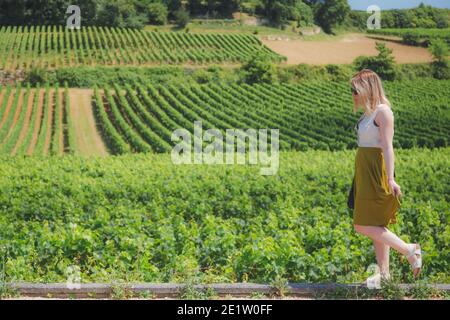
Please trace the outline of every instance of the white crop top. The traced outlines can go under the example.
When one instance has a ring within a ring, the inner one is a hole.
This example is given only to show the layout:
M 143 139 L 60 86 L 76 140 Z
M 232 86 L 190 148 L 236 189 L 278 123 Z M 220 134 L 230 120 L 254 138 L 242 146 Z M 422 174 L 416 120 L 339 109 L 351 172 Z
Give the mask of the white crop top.
M 366 116 L 364 112 L 363 114 L 355 127 L 356 132 L 357 130 L 358 142 L 358 147 L 376 147 L 381 148 L 380 127 L 376 126 L 374 120 L 379 110 L 381 105 L 380 104 L 370 116 Z

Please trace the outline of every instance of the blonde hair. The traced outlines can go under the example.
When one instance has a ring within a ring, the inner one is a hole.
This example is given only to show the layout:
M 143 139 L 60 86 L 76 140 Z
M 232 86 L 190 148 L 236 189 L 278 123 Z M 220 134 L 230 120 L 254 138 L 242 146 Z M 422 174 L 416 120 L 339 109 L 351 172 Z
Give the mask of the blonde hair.
M 359 72 L 352 77 L 351 83 L 352 87 L 358 92 L 359 104 L 355 103 L 353 111 L 356 112 L 362 104 L 362 106 L 366 113 L 370 115 L 380 104 L 385 104 L 391 107 L 390 101 L 386 98 L 385 94 L 380 77 L 373 71 L 368 69 L 364 69 Z

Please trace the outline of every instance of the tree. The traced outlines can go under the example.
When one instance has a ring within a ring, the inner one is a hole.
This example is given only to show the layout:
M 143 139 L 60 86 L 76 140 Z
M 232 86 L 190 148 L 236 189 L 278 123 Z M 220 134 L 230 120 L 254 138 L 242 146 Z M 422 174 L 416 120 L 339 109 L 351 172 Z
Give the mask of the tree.
M 200 0 L 188 0 L 188 9 L 191 15 L 197 15 L 202 13 L 203 9 L 202 1 Z
M 134 0 L 102 0 L 99 5 L 99 8 L 96 21 L 97 24 L 107 26 L 125 27 L 136 28 L 141 28 L 144 26 L 146 19 L 143 13 L 139 14 L 137 12 Z
M 436 23 L 436 27 L 439 28 L 448 28 L 449 26 L 449 19 L 448 14 L 445 13 L 445 11 L 439 10 L 440 11 L 435 10 L 433 16 L 434 20 Z
M 354 63 L 355 67 L 358 71 L 364 69 L 370 69 L 377 73 L 382 79 L 387 80 L 394 80 L 396 77 L 396 69 L 395 60 L 392 54 L 393 50 L 386 47 L 384 43 L 380 42 L 376 42 L 376 48 L 378 52 L 379 52 L 377 56 L 372 57 L 368 57 L 362 56 L 355 59 Z
M 299 27 L 312 25 L 314 22 L 314 15 L 312 10 L 311 7 L 306 4 L 302 1 L 295 1 L 293 8 L 291 12 L 291 19 L 297 22 L 297 24 Z
M 313 13 L 311 7 L 307 5 L 301 0 L 262 0 L 259 8 L 258 6 L 258 12 L 260 12 L 269 20 L 272 25 L 280 27 L 288 23 L 288 21 L 296 21 L 299 26 L 309 25 L 313 23 Z
M 150 3 L 147 7 L 147 14 L 149 23 L 159 25 L 163 25 L 167 23 L 168 14 L 168 10 L 165 4 L 164 4 L 160 2 L 153 2 L 155 3 Z
M 450 79 L 450 68 L 448 60 L 449 52 L 449 48 L 446 42 L 442 40 L 438 39 L 436 40 L 432 40 L 430 45 L 429 50 L 432 54 L 434 58 L 433 64 L 433 76 L 438 79 Z
M 253 57 L 241 67 L 242 78 L 244 82 L 251 84 L 254 83 L 273 83 L 276 79 L 276 71 L 274 66 L 271 62 L 265 55 L 258 54 Z
M 170 19 L 175 19 L 176 12 L 181 9 L 183 8 L 181 0 L 163 0 L 163 2 L 166 6 L 168 10 Z
M 323 29 L 327 33 L 332 33 L 332 29 L 341 24 L 345 21 L 347 17 L 351 10 L 347 0 L 328 0 L 318 5 L 318 9 L 316 13 L 315 18 L 317 22 Z
M 68 0 L 17 0 L 0 0 L 0 24 L 24 25 L 25 24 L 31 25 L 36 24 L 45 25 L 54 25 L 65 24 L 66 18 L 65 14 L 67 7 L 72 3 Z M 81 0 L 78 5 L 87 12 L 86 19 L 90 17 L 90 8 L 95 8 L 95 3 L 91 0 Z
M 190 20 L 190 16 L 188 11 L 183 7 L 179 8 L 174 14 L 175 20 L 176 25 L 180 28 L 185 28 L 188 24 Z

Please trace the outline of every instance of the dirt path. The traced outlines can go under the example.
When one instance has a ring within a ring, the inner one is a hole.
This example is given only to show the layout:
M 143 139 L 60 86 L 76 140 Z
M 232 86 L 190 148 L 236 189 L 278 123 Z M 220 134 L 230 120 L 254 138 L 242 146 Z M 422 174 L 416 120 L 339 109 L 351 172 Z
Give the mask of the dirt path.
M 2 128 L 5 122 L 9 115 L 10 110 L 13 102 L 15 98 L 16 92 L 17 91 L 16 89 L 12 89 L 8 98 L 8 101 L 6 105 L 5 111 L 1 120 L 0 124 L 0 128 Z
M 43 111 L 43 105 L 45 90 L 41 89 L 40 89 L 35 99 L 39 99 L 38 103 L 38 107 L 36 117 L 34 130 L 32 138 L 29 146 L 28 147 L 27 154 L 31 156 L 33 152 L 37 141 L 40 128 L 41 124 L 41 120 Z
M 23 101 L 26 90 L 21 89 L 20 93 L 19 94 L 18 102 L 17 104 L 15 113 L 13 117 L 13 120 L 10 126 L 7 134 L 3 140 L 2 143 L 6 143 L 13 132 L 20 114 L 22 111 L 24 107 L 24 105 Z
M 35 89 L 31 89 L 30 92 L 30 96 L 27 102 L 27 109 L 23 125 L 23 127 L 20 133 L 16 143 L 12 151 L 12 155 L 15 155 L 18 149 L 21 145 L 25 137 L 29 127 L 31 119 L 31 115 L 33 110 L 33 105 L 34 99 L 35 99 L 39 98 L 37 97 L 38 91 L 37 93 Z
M 68 117 L 70 116 L 73 124 L 77 149 L 77 153 L 88 156 L 105 156 L 109 154 L 97 128 L 92 108 L 92 100 L 93 90 L 87 89 L 69 89 L 70 108 Z
M 45 142 L 44 147 L 44 155 L 48 155 L 50 151 L 50 146 L 51 142 L 53 125 L 52 125 L 54 113 L 54 89 L 50 89 L 49 92 L 49 97 L 48 105 L 43 107 L 47 107 L 49 108 L 48 113 L 47 129 Z
M 375 44 L 378 40 L 367 37 L 363 34 L 349 34 L 342 38 L 335 40 L 314 41 L 296 40 L 261 40 L 264 44 L 274 51 L 288 58 L 287 64 L 298 64 L 302 63 L 319 65 L 330 64 L 348 64 L 352 63 L 354 59 L 361 55 L 372 56 L 378 53 L 375 48 Z M 410 46 L 388 41 L 380 41 L 386 43 L 386 46 L 394 50 L 393 53 L 398 63 L 417 63 L 430 62 L 432 58 L 431 54 L 424 48 Z

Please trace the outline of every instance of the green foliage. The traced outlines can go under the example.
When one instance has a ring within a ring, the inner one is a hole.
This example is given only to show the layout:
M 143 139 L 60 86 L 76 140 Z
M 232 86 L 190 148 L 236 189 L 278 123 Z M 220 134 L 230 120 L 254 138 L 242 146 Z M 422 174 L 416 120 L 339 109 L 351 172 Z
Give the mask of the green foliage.
M 168 14 L 168 10 L 166 6 L 162 3 L 156 2 L 152 3 L 150 3 L 147 7 L 147 11 L 148 21 L 152 24 L 159 25 L 163 25 L 167 23 Z
M 446 42 L 445 42 L 441 40 L 433 40 L 430 45 L 429 50 L 432 54 L 435 60 L 435 61 L 444 62 L 448 60 L 449 52 L 449 47 Z
M 351 10 L 347 0 L 329 0 L 320 4 L 316 12 L 315 17 L 316 21 L 323 29 L 327 33 L 333 33 L 333 28 L 343 23 L 347 18 Z
M 314 14 L 312 8 L 304 3 L 303 1 L 295 1 L 293 9 L 291 13 L 291 19 L 297 22 L 297 26 L 300 27 L 312 26 L 314 23 Z
M 435 79 L 450 79 L 450 65 L 448 60 L 449 52 L 449 48 L 446 42 L 439 40 L 433 40 L 430 45 L 429 50 L 432 54 L 434 58 L 433 66 L 434 74 Z
M 125 28 L 113 28 L 83 27 L 79 30 L 70 30 L 57 26 L 29 27 L 0 27 L 0 51 L 10 51 L 12 47 L 14 54 L 6 54 L 0 59 L 4 69 L 16 69 L 17 65 L 25 69 L 30 69 L 34 67 L 47 68 L 98 65 L 121 66 L 125 65 L 186 64 L 238 63 L 247 61 L 251 57 L 256 54 L 264 56 L 272 62 L 278 62 L 287 59 L 267 48 L 256 36 L 240 34 L 200 34 L 165 32 L 150 32 Z
M 246 63 L 241 67 L 243 81 L 250 84 L 255 83 L 272 83 L 276 81 L 276 75 L 275 68 L 271 61 L 264 56 L 258 55 L 253 57 Z
M 356 70 L 370 69 L 376 72 L 382 79 L 387 80 L 392 80 L 396 79 L 396 69 L 395 60 L 392 54 L 393 50 L 389 48 L 387 48 L 385 44 L 381 42 L 376 42 L 376 48 L 378 52 L 379 52 L 377 56 L 370 57 L 366 57 L 362 56 L 355 59 L 354 64 Z
M 174 17 L 176 25 L 180 28 L 185 28 L 188 24 L 190 20 L 190 16 L 188 11 L 183 7 L 179 9 L 174 13 Z
M 136 3 L 132 0 L 103 0 L 99 3 L 99 7 L 96 19 L 95 25 L 99 25 L 113 27 L 143 28 L 147 19 L 145 17 L 143 13 L 138 13 L 136 9 Z
M 150 111 L 154 119 L 149 126 L 151 115 L 146 116 L 147 125 L 154 133 L 143 133 L 142 125 L 134 125 L 136 129 L 156 151 L 164 149 L 161 137 L 167 144 L 174 145 L 167 131 L 182 127 L 192 132 L 192 122 L 201 118 L 207 128 L 217 128 L 224 131 L 228 128 L 280 128 L 280 150 L 305 150 L 309 149 L 338 150 L 355 147 L 355 140 L 353 128 L 357 119 L 347 117 L 348 107 L 352 103 L 348 88 L 348 79 L 344 82 L 334 81 L 308 81 L 299 85 L 261 82 L 250 85 L 245 83 L 232 83 L 228 84 L 211 82 L 201 85 L 194 83 L 139 86 L 139 96 L 134 97 L 132 90 L 127 88 L 127 95 L 134 106 Z M 441 81 L 430 79 L 423 79 L 415 81 L 386 82 L 385 87 L 388 96 L 391 100 L 396 114 L 396 134 L 394 140 L 394 147 L 410 148 L 417 146 L 434 148 L 448 146 L 449 128 L 449 116 L 445 109 L 450 88 L 448 81 Z M 330 66 L 329 77 L 340 77 L 348 71 Z M 201 72 L 201 78 L 206 77 L 205 83 L 215 74 Z M 126 117 L 134 122 L 131 109 Z M 124 103 L 120 108 L 129 110 Z M 319 93 L 321 100 L 314 99 Z
M 302 0 L 284 0 L 278 1 L 266 0 L 262 0 L 258 5 L 256 11 L 261 14 L 262 14 L 269 20 L 272 25 L 279 27 L 284 27 L 291 21 L 296 21 L 298 26 L 308 26 L 313 24 L 314 19 L 313 12 L 310 6 L 306 5 Z
M 170 137 L 174 129 L 185 128 L 192 132 L 194 120 L 202 120 L 207 128 L 217 128 L 223 132 L 230 128 L 280 128 L 280 150 L 306 150 L 311 149 L 336 150 L 353 148 L 357 145 L 353 128 L 358 117 L 349 115 L 352 102 L 348 87 L 348 78 L 341 82 L 352 70 L 348 67 L 330 66 L 313 69 L 301 66 L 289 70 L 293 77 L 302 77 L 307 73 L 322 81 L 307 79 L 300 84 L 258 82 L 251 85 L 233 80 L 221 68 L 215 67 L 195 71 L 189 75 L 188 81 L 182 79 L 186 76 L 181 68 L 153 70 L 154 82 L 147 81 L 144 77 L 123 85 L 114 84 L 116 94 L 111 94 L 107 84 L 104 90 L 97 90 L 93 99 L 93 108 L 101 134 L 111 153 L 116 154 L 132 152 L 169 152 L 174 144 Z M 449 115 L 446 109 L 450 88 L 450 81 L 421 78 L 417 80 L 384 83 L 387 94 L 392 103 L 397 116 L 394 146 L 403 148 L 424 147 L 434 148 L 447 147 L 449 143 Z M 44 120 L 40 132 L 38 147 L 33 153 L 47 154 L 44 150 L 46 138 L 51 133 L 53 137 L 59 136 L 58 125 L 48 123 L 49 101 L 47 93 L 43 108 Z M 0 146 L 0 153 L 10 154 L 19 134 L 17 130 L 8 135 L 10 125 L 14 120 L 14 112 L 9 112 L 0 136 L 10 139 Z M 65 153 L 74 153 L 78 149 L 74 140 L 73 118 L 66 117 Z M 39 99 L 33 101 L 32 121 L 23 143 L 18 146 L 17 154 L 24 154 L 28 148 L 35 124 Z M 12 87 L 6 87 L 0 117 L 12 92 Z M 14 108 L 24 108 L 18 102 L 20 87 L 14 93 Z M 68 91 L 65 89 L 65 115 L 69 114 Z M 162 73 L 159 78 L 155 76 L 158 71 Z M 24 120 L 21 112 L 19 124 Z
M 436 39 L 440 39 L 450 43 L 450 29 L 427 29 L 423 28 L 405 29 L 395 29 L 384 28 L 376 30 L 368 30 L 368 32 L 372 34 L 376 34 L 402 37 L 404 43 L 412 45 L 429 45 L 432 40 Z
M 406 294 L 406 290 L 405 290 L 401 287 L 399 282 L 393 278 L 392 278 L 388 280 L 382 280 L 381 287 L 381 291 L 380 293 L 383 298 L 383 299 L 392 300 L 400 300 L 404 298 Z
M 4 281 L 65 282 L 67 266 L 78 265 L 83 282 L 170 282 L 185 283 L 194 277 L 196 283 L 233 282 L 241 281 L 275 283 L 282 289 L 285 282 L 360 282 L 364 280 L 366 267 L 375 260 L 372 241 L 353 232 L 351 217 L 347 214 L 346 199 L 349 183 L 353 173 L 355 150 L 334 152 L 312 151 L 281 154 L 279 175 L 262 177 L 257 166 L 222 165 L 212 166 L 184 166 L 171 164 L 170 155 L 126 155 L 106 158 L 54 157 L 43 159 L 36 157 L 2 157 L 0 183 L 0 248 L 7 246 Z M 432 149 L 396 150 L 396 175 L 405 195 L 397 224 L 391 228 L 406 241 L 419 242 L 426 253 L 422 277 L 430 280 L 449 269 L 448 249 L 449 229 L 447 221 L 449 209 L 448 160 L 450 149 Z M 407 262 L 400 264 L 393 258 L 392 265 L 399 274 L 398 281 L 410 282 L 411 268 Z M 126 290 L 119 286 L 115 292 L 117 298 L 127 297 Z M 384 296 L 395 297 L 397 291 L 391 288 Z
M 48 72 L 44 69 L 42 68 L 34 67 L 27 73 L 25 82 L 29 83 L 30 85 L 35 86 L 38 84 L 44 84 L 50 82 L 48 81 L 54 82 L 53 79 L 48 79 L 52 77 L 52 74 Z

